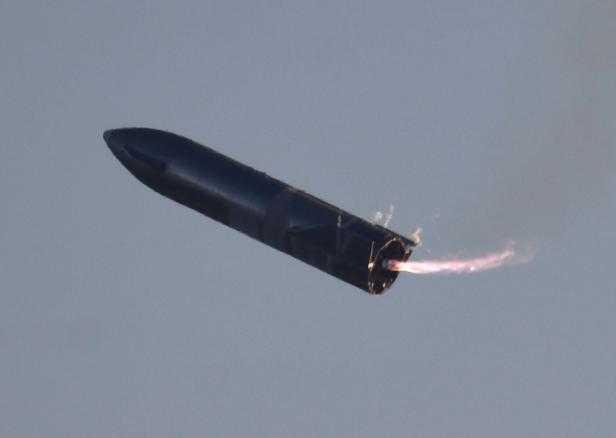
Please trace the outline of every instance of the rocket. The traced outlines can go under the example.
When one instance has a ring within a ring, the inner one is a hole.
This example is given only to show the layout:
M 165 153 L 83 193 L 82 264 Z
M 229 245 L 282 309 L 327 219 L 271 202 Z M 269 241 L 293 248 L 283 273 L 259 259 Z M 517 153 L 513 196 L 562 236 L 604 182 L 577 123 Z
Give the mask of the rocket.
M 105 131 L 103 137 L 114 156 L 140 181 L 162 195 L 191 208 L 215 220 L 361 289 L 371 294 L 383 294 L 393 283 L 399 274 L 386 268 L 390 260 L 405 261 L 409 258 L 416 242 L 377 224 L 373 224 L 315 197 L 189 139 L 173 133 L 147 128 L 122 128 Z

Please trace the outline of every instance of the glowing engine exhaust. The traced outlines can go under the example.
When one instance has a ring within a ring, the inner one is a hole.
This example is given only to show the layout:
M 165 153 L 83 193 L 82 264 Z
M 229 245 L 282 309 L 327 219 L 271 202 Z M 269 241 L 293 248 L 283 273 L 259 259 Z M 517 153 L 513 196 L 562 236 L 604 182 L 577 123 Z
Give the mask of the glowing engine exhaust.
M 511 241 L 502 251 L 488 254 L 484 256 L 480 257 L 464 259 L 446 259 L 411 261 L 385 260 L 384 265 L 387 269 L 397 272 L 406 272 L 414 274 L 458 274 L 473 273 L 497 268 L 509 264 L 516 264 L 525 263 L 531 260 L 534 256 L 534 252 L 530 251 L 520 254 L 516 252 L 515 243 Z

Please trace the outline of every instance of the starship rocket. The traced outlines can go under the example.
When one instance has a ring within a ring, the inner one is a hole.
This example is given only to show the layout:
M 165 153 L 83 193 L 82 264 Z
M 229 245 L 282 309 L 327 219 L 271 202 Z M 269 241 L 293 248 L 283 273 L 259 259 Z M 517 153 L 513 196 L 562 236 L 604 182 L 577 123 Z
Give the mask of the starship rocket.
M 140 181 L 162 195 L 187 206 L 215 220 L 361 289 L 371 294 L 383 294 L 393 283 L 399 274 L 386 268 L 389 260 L 407 261 L 415 245 L 414 241 L 379 225 L 373 224 L 226 156 L 184 137 L 168 132 L 145 128 L 122 128 L 105 131 L 104 138 L 115 157 Z

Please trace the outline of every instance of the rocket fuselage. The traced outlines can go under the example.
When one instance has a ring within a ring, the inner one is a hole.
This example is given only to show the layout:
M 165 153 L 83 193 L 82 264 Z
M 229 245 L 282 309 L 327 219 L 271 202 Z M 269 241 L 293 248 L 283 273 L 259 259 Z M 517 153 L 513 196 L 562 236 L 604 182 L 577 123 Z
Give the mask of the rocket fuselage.
M 149 187 L 163 195 L 202 213 L 249 236 L 373 294 L 380 294 L 387 291 L 399 273 L 390 271 L 383 266 L 383 260 L 408 260 L 415 242 L 380 226 L 365 221 L 336 207 L 186 138 L 168 132 L 145 128 L 123 128 L 104 132 L 104 139 L 113 153 L 132 174 Z

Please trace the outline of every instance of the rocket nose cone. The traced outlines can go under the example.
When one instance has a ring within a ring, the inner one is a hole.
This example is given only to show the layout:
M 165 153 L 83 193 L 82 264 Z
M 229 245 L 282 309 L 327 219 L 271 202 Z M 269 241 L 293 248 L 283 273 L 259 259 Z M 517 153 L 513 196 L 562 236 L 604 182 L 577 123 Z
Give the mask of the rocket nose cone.
M 104 140 L 109 148 L 110 148 L 112 152 L 116 153 L 120 145 L 119 144 L 115 130 L 111 129 L 109 130 L 104 131 L 103 136 Z
M 161 132 L 144 128 L 119 128 L 105 131 L 103 134 L 104 139 L 113 155 L 126 167 L 132 172 L 148 172 L 155 171 L 160 173 L 166 169 L 169 160 L 173 154 L 173 148 L 168 146 L 169 141 Z
M 113 133 L 113 130 L 106 130 L 105 132 L 104 130 L 103 137 L 104 139 L 107 144 L 110 145 Z
M 103 133 L 103 137 L 108 147 L 114 156 L 125 165 L 128 161 L 130 157 L 128 156 L 127 152 L 123 146 L 119 134 L 118 136 L 117 130 L 111 129 L 107 130 Z

